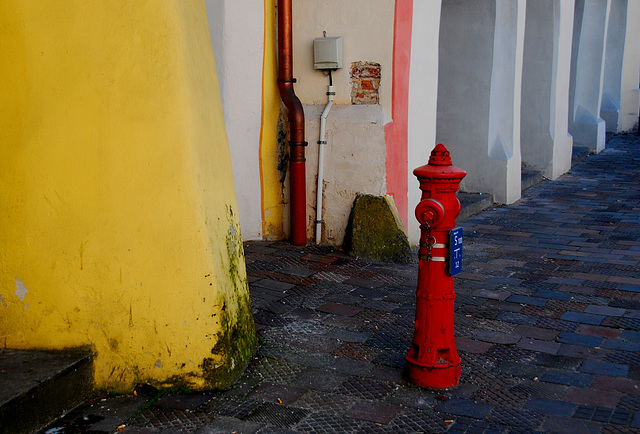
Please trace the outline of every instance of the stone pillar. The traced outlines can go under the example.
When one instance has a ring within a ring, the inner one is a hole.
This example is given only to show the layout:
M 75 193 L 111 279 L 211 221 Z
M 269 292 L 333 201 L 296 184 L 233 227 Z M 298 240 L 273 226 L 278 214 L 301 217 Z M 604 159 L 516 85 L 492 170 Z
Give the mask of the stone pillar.
M 602 98 L 605 52 L 605 41 L 610 8 L 610 2 L 606 0 L 576 0 L 575 8 L 571 72 L 569 114 L 569 130 L 574 139 L 574 144 L 589 147 L 592 151 L 600 152 L 605 146 L 605 134 L 606 122 L 599 115 Z
M 527 2 L 524 51 L 524 60 L 522 88 L 521 129 L 522 160 L 524 164 L 542 171 L 547 178 L 555 179 L 571 168 L 572 138 L 568 133 L 568 93 L 570 73 L 571 45 L 571 36 L 574 12 L 574 0 L 537 0 Z
M 620 108 L 618 122 L 618 131 L 627 131 L 632 130 L 638 121 L 639 99 L 639 94 L 637 90 L 639 88 L 640 54 L 640 28 L 637 24 L 640 17 L 640 2 L 636 1 L 627 1 L 625 18 L 626 22 L 625 28 L 626 32 L 622 65 L 621 92 Z
M 603 92 L 600 110 L 600 116 L 606 121 L 606 131 L 616 132 L 618 131 L 621 101 L 622 83 L 622 70 L 626 32 L 626 26 L 627 0 L 611 0 L 611 8 L 608 23 L 606 41 L 606 50 L 604 66 Z
M 520 120 L 522 60 L 524 33 L 525 2 L 520 0 L 480 0 L 472 2 L 457 0 L 443 0 L 440 33 L 439 80 L 436 141 L 448 147 L 455 161 L 469 173 L 461 186 L 461 190 L 489 193 L 493 194 L 496 201 L 502 203 L 511 203 L 519 199 L 521 191 Z

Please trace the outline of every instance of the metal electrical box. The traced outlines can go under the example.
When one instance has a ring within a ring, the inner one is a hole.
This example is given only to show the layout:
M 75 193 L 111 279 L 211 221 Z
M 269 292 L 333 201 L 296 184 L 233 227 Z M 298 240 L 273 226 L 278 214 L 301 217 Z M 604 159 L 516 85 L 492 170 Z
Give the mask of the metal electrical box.
M 342 50 L 342 37 L 323 37 L 314 39 L 313 48 L 314 46 L 314 69 L 327 70 L 334 70 L 342 68 L 343 59 Z

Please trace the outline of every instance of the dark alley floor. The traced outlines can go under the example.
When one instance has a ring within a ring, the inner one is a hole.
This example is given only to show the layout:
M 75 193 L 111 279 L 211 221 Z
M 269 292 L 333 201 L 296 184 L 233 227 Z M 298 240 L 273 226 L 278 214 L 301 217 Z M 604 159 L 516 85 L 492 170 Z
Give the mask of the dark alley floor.
M 310 433 L 528 432 L 615 433 L 640 432 L 640 137 L 620 134 L 612 139 L 603 153 L 589 157 L 558 180 L 543 182 L 527 190 L 516 204 L 491 209 L 460 223 L 465 232 L 463 272 L 456 276 L 455 335 L 462 366 L 461 385 L 445 391 L 422 390 L 404 381 L 402 374 L 413 331 L 417 265 L 396 265 L 354 259 L 331 247 L 294 247 L 283 243 L 245 242 L 245 253 L 254 314 L 260 342 L 257 354 L 237 385 L 224 392 L 164 395 L 152 402 L 143 397 L 116 397 L 93 400 L 50 428 L 48 433 L 81 432 L 110 432 L 116 429 L 133 433 L 171 432 Z

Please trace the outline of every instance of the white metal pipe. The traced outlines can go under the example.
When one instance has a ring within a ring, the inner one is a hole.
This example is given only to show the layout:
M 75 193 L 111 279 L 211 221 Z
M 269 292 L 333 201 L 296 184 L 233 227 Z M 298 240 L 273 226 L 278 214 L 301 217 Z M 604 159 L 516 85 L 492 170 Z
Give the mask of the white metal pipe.
M 320 120 L 320 133 L 318 143 L 318 164 L 317 187 L 316 210 L 316 218 L 315 222 L 316 226 L 316 244 L 320 244 L 322 235 L 322 224 L 324 223 L 322 219 L 323 195 L 323 180 L 324 176 L 323 172 L 324 158 L 324 151 L 326 143 L 326 120 L 333 103 L 335 93 L 332 85 L 329 85 L 327 93 L 328 101 L 322 113 Z

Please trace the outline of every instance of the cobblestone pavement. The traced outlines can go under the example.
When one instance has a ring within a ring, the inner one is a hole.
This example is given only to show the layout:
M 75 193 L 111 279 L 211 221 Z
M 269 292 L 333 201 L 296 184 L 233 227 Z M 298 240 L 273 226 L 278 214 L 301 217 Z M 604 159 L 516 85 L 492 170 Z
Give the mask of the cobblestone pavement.
M 532 432 L 611 433 L 640 432 L 640 141 L 637 136 L 614 136 L 603 153 L 588 158 L 557 181 L 546 181 L 526 191 L 520 201 L 510 206 L 494 208 L 462 223 L 465 232 L 464 269 L 456 278 L 455 336 L 463 367 L 460 386 L 440 391 L 418 389 L 403 380 L 402 372 L 412 336 L 417 265 L 395 265 L 353 259 L 330 247 L 297 248 L 282 243 L 254 242 L 244 243 L 254 313 L 261 345 L 245 374 L 232 389 L 219 393 L 165 395 L 126 422 L 125 431 L 138 432 L 377 433 L 444 432 L 457 433 Z

